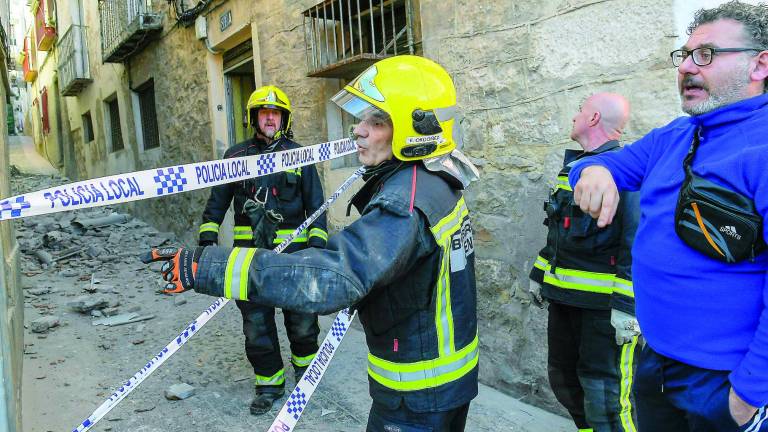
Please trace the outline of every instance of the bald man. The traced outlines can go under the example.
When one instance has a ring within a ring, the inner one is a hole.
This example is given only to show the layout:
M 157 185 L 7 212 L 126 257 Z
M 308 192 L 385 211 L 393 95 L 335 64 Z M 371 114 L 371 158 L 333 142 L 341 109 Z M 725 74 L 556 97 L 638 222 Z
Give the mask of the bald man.
M 589 214 L 585 214 L 573 202 L 573 192 L 568 183 L 568 174 L 575 161 L 595 155 L 620 149 L 619 140 L 629 116 L 629 102 L 620 95 L 612 93 L 598 93 L 586 99 L 574 117 L 570 138 L 581 146 L 582 151 L 566 150 L 563 168 L 558 175 L 556 185 L 544 207 L 548 229 L 547 244 L 540 252 L 530 273 L 529 291 L 533 302 L 542 307 L 548 301 L 548 371 L 550 384 L 557 399 L 569 412 L 579 431 L 635 431 L 635 423 L 630 396 L 634 358 L 640 329 L 634 317 L 634 299 L 631 274 L 631 249 L 639 217 L 639 203 L 635 193 L 620 195 L 621 209 L 613 224 L 599 229 Z

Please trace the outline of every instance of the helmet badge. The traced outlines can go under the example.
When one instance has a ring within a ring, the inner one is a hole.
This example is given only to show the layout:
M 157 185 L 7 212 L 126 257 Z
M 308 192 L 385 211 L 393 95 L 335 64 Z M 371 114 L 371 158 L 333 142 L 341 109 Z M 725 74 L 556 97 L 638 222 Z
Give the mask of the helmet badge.
M 357 89 L 363 94 L 379 102 L 384 102 L 385 98 L 376 86 L 374 80 L 378 73 L 376 65 L 372 66 L 358 77 L 356 81 L 352 85 L 352 87 Z

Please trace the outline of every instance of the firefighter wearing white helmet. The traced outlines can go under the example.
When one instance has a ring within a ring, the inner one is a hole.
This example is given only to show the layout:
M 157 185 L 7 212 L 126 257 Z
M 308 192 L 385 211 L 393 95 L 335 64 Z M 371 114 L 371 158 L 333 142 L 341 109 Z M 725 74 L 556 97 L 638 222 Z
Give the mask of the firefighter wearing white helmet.
M 461 142 L 454 87 L 451 78 L 441 66 L 427 59 L 414 56 L 398 56 L 376 62 L 332 99 L 342 108 L 361 121 L 354 129 L 361 161 L 367 168 L 365 184 L 352 200 L 361 217 L 330 238 L 326 249 L 309 249 L 290 254 L 277 255 L 263 250 L 244 257 L 248 272 L 225 274 L 226 261 L 241 258 L 242 251 L 212 247 L 190 253 L 182 249 L 175 254 L 194 258 L 185 261 L 197 262 L 197 273 L 188 288 L 215 296 L 225 296 L 224 278 L 246 279 L 249 301 L 309 312 L 328 313 L 350 306 L 358 310 L 367 339 L 370 392 L 373 401 L 366 430 L 374 432 L 401 430 L 464 431 L 470 401 L 477 395 L 479 348 L 477 328 L 474 243 L 469 213 L 462 191 L 477 173 L 456 148 Z M 178 281 L 176 269 L 169 276 Z

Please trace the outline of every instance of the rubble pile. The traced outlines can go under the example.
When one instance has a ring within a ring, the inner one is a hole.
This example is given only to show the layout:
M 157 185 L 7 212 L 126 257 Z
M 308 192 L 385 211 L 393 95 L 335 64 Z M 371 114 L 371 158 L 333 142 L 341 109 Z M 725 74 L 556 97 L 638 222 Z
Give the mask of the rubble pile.
M 126 213 L 118 213 L 109 206 L 91 209 L 50 214 L 22 219 L 15 222 L 16 237 L 22 256 L 20 267 L 22 275 L 29 277 L 47 273 L 71 279 L 74 288 L 62 292 L 62 286 L 38 286 L 23 282 L 25 305 L 36 309 L 43 317 L 30 322 L 30 329 L 36 333 L 44 333 L 63 324 L 49 300 L 51 295 L 76 297 L 66 302 L 67 309 L 95 319 L 93 325 L 120 325 L 154 318 L 148 315 L 140 315 L 141 306 L 124 299 L 146 288 L 138 286 L 128 291 L 122 286 L 102 283 L 102 280 L 112 280 L 127 268 L 132 271 L 144 271 L 148 268 L 136 258 L 149 247 L 155 247 L 177 241 L 173 233 L 162 233 Z M 12 177 L 12 188 L 17 191 L 44 189 L 68 181 L 57 177 L 18 174 Z M 107 321 L 97 319 L 106 317 L 120 318 Z M 158 288 L 162 284 L 159 280 L 151 289 Z

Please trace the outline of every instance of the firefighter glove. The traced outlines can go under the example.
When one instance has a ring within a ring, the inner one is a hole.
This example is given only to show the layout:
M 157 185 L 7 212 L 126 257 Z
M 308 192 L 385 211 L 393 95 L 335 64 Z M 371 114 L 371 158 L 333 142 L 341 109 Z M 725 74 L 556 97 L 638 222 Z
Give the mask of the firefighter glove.
M 544 309 L 546 301 L 543 298 L 541 294 L 541 285 L 537 282 L 533 280 L 529 280 L 529 286 L 528 291 L 531 302 L 540 308 Z
M 641 333 L 638 321 L 634 316 L 616 309 L 611 309 L 611 325 L 616 329 L 615 337 L 617 345 L 623 345 L 631 342 L 633 338 L 640 335 Z
M 263 201 L 259 200 L 259 194 L 258 190 L 254 199 L 247 199 L 243 207 L 243 213 L 249 217 L 253 234 L 253 242 L 255 247 L 271 249 L 274 245 L 278 224 L 283 221 L 282 215 L 275 211 L 265 207 L 266 199 L 266 194 Z
M 163 279 L 167 282 L 163 289 L 163 293 L 170 294 L 177 294 L 194 288 L 194 282 L 199 260 L 205 247 L 187 248 L 180 248 L 168 247 L 166 248 L 153 249 L 141 256 L 141 260 L 146 264 L 153 262 L 164 262 L 161 268 Z

